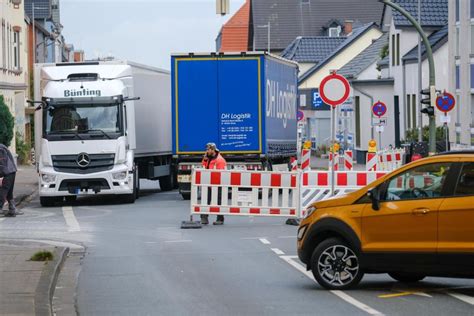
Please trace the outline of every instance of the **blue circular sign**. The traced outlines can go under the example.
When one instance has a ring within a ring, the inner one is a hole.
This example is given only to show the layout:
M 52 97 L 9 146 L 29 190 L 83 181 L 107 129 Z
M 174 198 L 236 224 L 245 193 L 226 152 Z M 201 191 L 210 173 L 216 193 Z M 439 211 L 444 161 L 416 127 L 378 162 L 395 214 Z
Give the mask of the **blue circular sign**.
M 304 119 L 304 113 L 300 110 L 298 110 L 297 113 L 297 120 L 298 122 Z
M 378 101 L 372 107 L 372 111 L 374 115 L 379 117 L 379 118 L 383 116 L 387 111 L 387 107 L 384 102 Z
M 449 93 L 445 92 L 444 93 L 436 98 L 436 107 L 441 111 L 446 113 L 450 111 L 454 108 L 455 104 L 455 99 L 453 95 Z

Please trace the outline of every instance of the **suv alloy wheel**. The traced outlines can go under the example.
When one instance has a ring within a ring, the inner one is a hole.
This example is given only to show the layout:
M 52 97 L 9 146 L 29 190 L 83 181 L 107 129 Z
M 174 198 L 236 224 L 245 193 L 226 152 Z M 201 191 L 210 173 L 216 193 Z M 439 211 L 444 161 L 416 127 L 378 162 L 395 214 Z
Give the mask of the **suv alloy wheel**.
M 321 242 L 315 249 L 311 258 L 311 268 L 314 276 L 318 283 L 325 288 L 333 290 L 336 289 L 341 290 L 350 288 L 358 284 L 362 278 L 364 273 L 362 271 L 359 264 L 359 258 L 356 251 L 349 245 L 345 242 L 338 238 L 330 238 Z

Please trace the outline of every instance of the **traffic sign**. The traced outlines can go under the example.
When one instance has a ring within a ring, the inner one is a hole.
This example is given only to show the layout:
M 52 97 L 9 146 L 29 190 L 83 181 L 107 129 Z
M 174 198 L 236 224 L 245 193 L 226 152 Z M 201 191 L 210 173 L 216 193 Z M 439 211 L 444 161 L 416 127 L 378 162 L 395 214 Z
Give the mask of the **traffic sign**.
M 379 118 L 386 114 L 387 110 L 387 108 L 386 104 L 380 101 L 377 101 L 372 107 L 372 111 L 374 115 L 379 117 Z
M 437 97 L 436 100 L 436 107 L 441 111 L 445 113 L 449 112 L 450 111 L 454 108 L 456 102 L 454 96 L 448 92 L 444 92 L 444 93 Z
M 317 108 L 323 106 L 324 104 L 323 100 L 321 99 L 319 91 L 314 91 L 312 95 L 312 104 L 314 108 Z
M 297 121 L 299 122 L 303 120 L 304 118 L 304 112 L 300 110 L 298 110 L 297 113 Z
M 325 103 L 335 107 L 345 102 L 349 96 L 350 92 L 350 86 L 348 80 L 343 76 L 339 75 L 334 72 L 324 78 L 321 82 L 319 89 L 321 98 Z

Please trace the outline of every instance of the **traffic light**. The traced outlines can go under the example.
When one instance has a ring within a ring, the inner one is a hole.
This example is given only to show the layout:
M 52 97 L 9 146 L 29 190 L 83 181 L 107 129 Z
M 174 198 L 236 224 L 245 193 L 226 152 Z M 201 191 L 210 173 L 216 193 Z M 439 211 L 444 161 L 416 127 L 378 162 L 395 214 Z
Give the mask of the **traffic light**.
M 428 106 L 424 108 L 421 111 L 421 113 L 426 114 L 429 116 L 434 116 L 435 112 L 434 111 L 434 107 L 430 106 Z
M 425 89 L 421 90 L 421 100 L 420 102 L 429 106 L 431 105 L 431 98 L 430 89 Z
M 421 113 L 426 114 L 431 117 L 435 115 L 434 107 L 431 105 L 434 104 L 434 100 L 436 97 L 436 91 L 433 86 L 433 88 L 431 89 L 425 89 L 421 90 L 421 101 L 420 99 L 421 104 L 423 104 L 428 105 L 422 109 L 421 108 Z

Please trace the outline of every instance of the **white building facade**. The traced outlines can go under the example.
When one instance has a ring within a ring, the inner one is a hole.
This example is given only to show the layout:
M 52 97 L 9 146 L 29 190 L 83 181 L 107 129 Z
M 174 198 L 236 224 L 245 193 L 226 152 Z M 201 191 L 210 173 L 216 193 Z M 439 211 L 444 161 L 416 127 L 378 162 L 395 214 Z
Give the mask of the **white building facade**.
M 456 147 L 463 148 L 474 148 L 474 0 L 454 0 L 449 2 L 449 81 L 450 91 L 455 91 L 457 102 L 456 107 L 453 111 L 452 115 L 451 130 L 451 139 L 455 140 Z
M 25 19 L 23 2 L 19 0 L 0 0 L 0 66 L 0 95 L 3 95 L 6 104 L 15 118 L 15 132 L 24 133 L 25 119 L 25 110 L 28 86 L 27 59 L 27 38 L 28 34 Z M 14 151 L 15 146 L 15 139 L 13 139 L 11 146 Z

